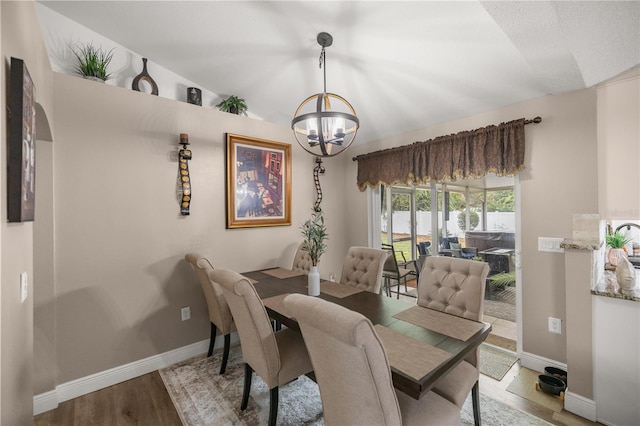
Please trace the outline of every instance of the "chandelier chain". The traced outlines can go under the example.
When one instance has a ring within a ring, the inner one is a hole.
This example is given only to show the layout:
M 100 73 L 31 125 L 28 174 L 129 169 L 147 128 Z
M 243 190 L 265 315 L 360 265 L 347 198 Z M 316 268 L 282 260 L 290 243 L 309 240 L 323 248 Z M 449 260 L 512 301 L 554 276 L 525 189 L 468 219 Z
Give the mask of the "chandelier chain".
M 326 66 L 325 47 L 323 46 L 320 54 L 319 61 L 319 68 L 323 69 L 323 73 L 324 79 L 323 78 L 324 87 L 323 85 L 324 91 L 323 93 L 327 93 L 326 86 Z M 324 63 L 324 68 L 323 66 Z

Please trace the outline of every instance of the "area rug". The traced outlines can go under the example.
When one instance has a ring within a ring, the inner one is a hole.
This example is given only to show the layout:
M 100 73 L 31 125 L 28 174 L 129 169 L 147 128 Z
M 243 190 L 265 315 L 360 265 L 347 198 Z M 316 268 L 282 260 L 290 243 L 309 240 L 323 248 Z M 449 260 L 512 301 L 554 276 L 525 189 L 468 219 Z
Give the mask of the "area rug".
M 559 398 L 536 390 L 535 385 L 538 380 L 538 377 L 541 373 L 525 368 L 520 368 L 519 373 L 505 390 L 546 407 L 558 413 L 562 411 L 564 404 Z
M 235 345 L 231 350 L 226 372 L 223 376 L 218 373 L 222 353 L 218 350 L 209 359 L 204 355 L 193 358 L 160 370 L 160 374 L 184 425 L 189 426 L 229 425 L 250 426 L 268 423 L 269 393 L 266 385 L 258 376 L 254 375 L 249 403 L 245 411 L 240 410 L 244 371 L 240 347 Z M 278 416 L 278 425 L 323 425 L 322 406 L 317 385 L 311 380 L 304 376 L 280 388 Z M 507 406 L 481 394 L 481 412 L 483 425 L 549 425 L 549 423 L 528 414 Z M 462 411 L 462 425 L 474 425 L 471 399 L 467 398 Z
M 504 351 L 492 347 L 486 344 L 482 344 L 480 347 L 480 352 L 479 369 L 481 373 L 494 379 L 500 381 L 515 363 L 518 359 L 517 357 Z

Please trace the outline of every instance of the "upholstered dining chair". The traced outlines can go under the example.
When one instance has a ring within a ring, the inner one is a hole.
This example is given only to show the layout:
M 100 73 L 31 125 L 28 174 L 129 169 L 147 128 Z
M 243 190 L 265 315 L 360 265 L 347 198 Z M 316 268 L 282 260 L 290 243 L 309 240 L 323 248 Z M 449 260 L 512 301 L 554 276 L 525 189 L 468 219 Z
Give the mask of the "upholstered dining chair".
M 394 388 L 389 363 L 383 346 L 371 322 L 361 314 L 321 299 L 299 294 L 291 294 L 283 300 L 288 314 L 296 319 L 300 327 L 311 358 L 323 405 L 324 421 L 326 425 L 460 425 L 460 408 L 439 395 L 429 391 L 418 401 Z
M 291 270 L 296 271 L 303 272 L 308 275 L 312 266 L 312 260 L 307 251 L 302 250 L 302 242 L 298 247 L 296 252 L 294 258 L 291 268 Z
M 243 358 L 245 363 L 245 376 L 241 410 L 245 410 L 248 404 L 252 378 L 254 370 L 264 381 L 270 390 L 269 426 L 276 425 L 278 405 L 278 391 L 279 387 L 300 376 L 312 372 L 312 366 L 301 333 L 287 328 L 274 332 L 265 308 L 252 283 L 245 277 L 233 271 L 217 268 L 208 272 L 209 279 L 221 286 L 235 320 L 241 344 Z
M 229 354 L 230 344 L 230 333 L 236 331 L 234 321 L 221 289 L 217 284 L 211 283 L 206 272 L 214 268 L 209 260 L 196 253 L 189 253 L 185 255 L 185 259 L 193 268 L 199 281 L 206 299 L 209 317 L 211 326 L 210 330 L 210 340 L 208 352 L 208 358 L 212 355 L 218 329 L 224 337 L 224 343 L 223 358 L 220 370 L 220 375 L 225 372 Z
M 430 256 L 424 259 L 424 263 L 419 277 L 417 305 L 425 308 L 439 311 L 477 321 L 482 321 L 483 315 L 484 295 L 487 277 L 490 269 L 487 263 L 459 258 L 439 256 Z M 479 348 L 469 355 L 449 373 L 437 383 L 432 390 L 461 408 L 470 390 L 472 397 L 475 424 L 480 425 L 479 394 L 478 382 L 479 378 L 478 360 Z
M 396 256 L 396 252 L 393 245 L 386 244 L 382 244 L 382 249 L 386 251 L 388 255 L 384 263 L 383 270 L 384 290 L 390 298 L 392 292 L 391 287 L 393 286 L 397 287 L 397 297 L 399 300 L 400 290 L 400 285 L 404 282 L 405 292 L 407 294 L 407 276 L 412 275 L 416 273 L 413 269 L 409 269 L 401 266 L 398 262 Z M 404 261 L 403 266 L 410 262 Z M 393 279 L 395 285 L 391 284 Z
M 380 293 L 382 276 L 384 263 L 388 255 L 386 251 L 367 247 L 352 246 L 348 250 L 343 266 L 339 283 L 351 286 L 377 294 Z

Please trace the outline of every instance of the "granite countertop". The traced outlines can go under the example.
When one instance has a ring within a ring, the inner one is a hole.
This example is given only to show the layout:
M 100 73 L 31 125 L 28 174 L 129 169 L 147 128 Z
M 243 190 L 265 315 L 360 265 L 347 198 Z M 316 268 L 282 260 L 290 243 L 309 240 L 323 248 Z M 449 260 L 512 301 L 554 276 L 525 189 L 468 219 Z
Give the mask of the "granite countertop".
M 570 239 L 569 239 L 564 239 L 564 241 L 560 243 L 560 247 L 565 249 L 582 250 L 590 250 L 592 251 L 599 250 L 602 245 L 602 242 L 595 240 Z
M 596 285 L 591 291 L 592 294 L 600 296 L 616 298 L 640 302 L 640 289 L 639 285 L 640 281 L 640 270 L 636 270 L 636 286 L 630 293 L 624 294 L 621 291 L 616 279 L 615 271 L 605 270 L 604 273 Z

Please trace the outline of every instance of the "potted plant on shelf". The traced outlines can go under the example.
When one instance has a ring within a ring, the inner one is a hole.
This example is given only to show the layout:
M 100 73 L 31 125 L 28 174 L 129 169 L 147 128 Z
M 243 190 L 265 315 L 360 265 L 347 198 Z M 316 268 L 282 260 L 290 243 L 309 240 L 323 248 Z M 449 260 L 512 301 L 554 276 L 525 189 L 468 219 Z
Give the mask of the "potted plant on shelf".
M 301 233 L 304 238 L 301 249 L 309 254 L 312 264 L 311 270 L 308 276 L 308 293 L 312 296 L 317 296 L 320 294 L 319 273 L 317 267 L 321 256 L 327 249 L 325 242 L 328 238 L 327 230 L 324 221 L 322 211 L 314 211 L 311 218 L 304 222 L 301 228 Z
M 222 101 L 218 104 L 216 106 L 220 111 L 227 112 L 239 115 L 246 115 L 247 107 L 245 100 L 234 95 L 232 95 Z
M 630 237 L 628 237 L 623 233 L 619 231 L 616 231 L 611 234 L 606 235 L 605 240 L 606 244 L 610 249 L 608 254 L 608 258 L 609 262 L 612 266 L 617 266 L 620 256 L 626 256 L 626 251 L 625 246 L 633 239 Z
M 106 51 L 101 48 L 92 46 L 94 45 L 90 43 L 88 44 L 84 44 L 72 49 L 73 52 L 77 60 L 77 64 L 75 69 L 77 73 L 88 79 L 104 82 L 109 79 L 112 75 L 107 71 L 113 56 L 113 49 Z

